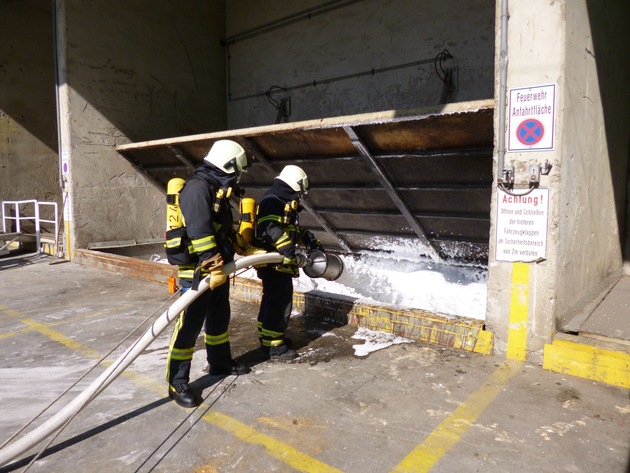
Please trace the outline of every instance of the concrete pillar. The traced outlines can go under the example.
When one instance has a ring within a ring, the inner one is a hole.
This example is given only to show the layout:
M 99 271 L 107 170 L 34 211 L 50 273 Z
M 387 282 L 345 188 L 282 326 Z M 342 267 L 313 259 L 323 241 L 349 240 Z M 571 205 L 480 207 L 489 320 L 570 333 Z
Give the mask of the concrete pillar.
M 72 210 L 72 169 L 70 165 L 72 156 L 70 109 L 69 97 L 70 91 L 67 76 L 66 35 L 66 4 L 64 0 L 56 0 L 53 16 L 55 34 L 54 43 L 54 52 L 56 60 L 56 86 L 59 146 L 60 174 L 62 192 L 63 216 L 64 229 L 63 227 L 63 247 L 66 258 L 71 258 L 75 240 Z
M 505 166 L 515 166 L 515 193 L 524 192 L 528 187 L 528 166 L 548 161 L 552 166 L 549 175 L 541 178 L 540 188 L 550 189 L 545 259 L 537 262 L 501 261 L 496 254 L 498 233 L 497 216 L 498 206 L 496 188 L 493 196 L 489 272 L 487 326 L 495 335 L 495 351 L 515 359 L 541 361 L 543 348 L 563 326 L 620 275 L 622 261 L 620 231 L 624 223 L 624 204 L 627 169 L 627 112 L 621 110 L 614 116 L 626 127 L 621 140 L 626 139 L 625 151 L 618 146 L 612 155 L 607 130 L 614 126 L 605 120 L 603 93 L 611 79 L 600 71 L 593 41 L 593 12 L 586 0 L 566 0 L 551 2 L 536 0 L 529 2 L 509 1 L 507 90 L 550 84 L 555 85 L 556 94 L 553 150 L 505 152 Z M 500 45 L 502 1 L 497 0 L 495 96 L 499 104 L 500 83 Z M 615 22 L 615 10 L 628 8 L 609 1 L 607 18 Z M 497 110 L 495 114 L 496 136 L 503 132 L 499 123 Z M 495 168 L 495 183 L 499 172 Z

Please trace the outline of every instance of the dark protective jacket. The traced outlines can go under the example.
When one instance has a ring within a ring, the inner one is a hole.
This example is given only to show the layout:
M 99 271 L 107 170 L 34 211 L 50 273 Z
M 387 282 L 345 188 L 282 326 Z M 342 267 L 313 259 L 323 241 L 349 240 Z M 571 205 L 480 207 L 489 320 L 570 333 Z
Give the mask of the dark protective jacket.
M 233 187 L 232 194 L 237 195 L 235 175 L 225 173 L 210 163 L 204 163 L 186 183 L 180 192 L 179 203 L 193 251 L 193 264 L 179 267 L 179 278 L 192 279 L 194 269 L 199 263 L 219 253 L 222 257 L 225 264 L 234 260 L 233 238 L 233 218 L 228 197 L 219 198 L 217 192 L 222 189 L 225 196 L 229 188 Z M 219 204 L 217 209 L 215 203 Z
M 302 242 L 302 234 L 304 230 L 300 228 L 298 214 L 302 209 L 298 202 L 299 196 L 289 185 L 278 179 L 274 179 L 272 186 L 263 196 L 259 203 L 256 224 L 256 238 L 254 245 L 263 248 L 268 251 L 275 251 L 290 259 L 296 256 L 296 246 Z M 298 268 L 280 265 L 275 268 L 294 275 L 298 275 Z

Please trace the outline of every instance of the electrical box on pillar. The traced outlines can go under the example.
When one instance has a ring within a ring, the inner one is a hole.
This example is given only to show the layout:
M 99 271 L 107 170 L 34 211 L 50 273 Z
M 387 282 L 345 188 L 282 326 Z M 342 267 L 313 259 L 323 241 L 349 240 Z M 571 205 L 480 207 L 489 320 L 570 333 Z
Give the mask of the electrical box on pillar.
M 530 187 L 538 185 L 540 182 L 541 167 L 537 164 L 533 164 L 535 165 L 530 165 L 528 169 L 528 179 Z

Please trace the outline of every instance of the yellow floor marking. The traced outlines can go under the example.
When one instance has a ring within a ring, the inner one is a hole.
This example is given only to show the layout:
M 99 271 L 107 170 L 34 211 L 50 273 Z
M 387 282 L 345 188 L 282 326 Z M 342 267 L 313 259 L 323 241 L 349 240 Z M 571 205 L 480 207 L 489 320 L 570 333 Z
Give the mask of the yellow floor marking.
M 202 416 L 204 420 L 222 429 L 249 444 L 265 446 L 269 454 L 295 469 L 299 471 L 313 473 L 342 473 L 341 470 L 336 469 L 288 445 L 258 431 L 237 420 L 219 412 L 213 410 Z M 55 331 L 46 326 L 31 319 L 19 320 L 30 328 L 63 345 L 89 358 L 96 359 L 101 359 L 102 355 L 98 352 Z M 153 392 L 166 394 L 166 385 L 155 382 L 152 378 L 137 372 L 129 371 L 124 371 L 122 375 L 138 383 Z
M 528 327 L 529 295 L 530 264 L 522 263 L 514 263 L 512 271 L 511 293 L 508 334 L 507 349 L 507 358 L 520 361 L 526 361 L 526 356 L 527 337 Z
M 0 305 L 0 310 L 6 314 L 12 317 L 19 317 L 19 313 L 18 312 L 3 305 Z
M 109 308 L 107 311 L 92 311 L 88 314 L 79 314 L 50 322 L 45 325 L 47 327 L 55 327 L 55 326 L 71 324 L 76 320 L 84 320 L 97 317 L 104 316 L 110 311 L 124 310 L 134 307 L 130 305 L 122 305 Z M 29 327 L 0 334 L 0 339 L 9 338 L 19 334 L 25 333 L 36 330 L 36 329 Z M 6 306 L 0 305 L 0 312 L 13 318 L 20 319 L 23 315 L 12 309 L 8 309 Z
M 0 339 L 9 338 L 17 335 L 22 333 L 26 333 L 34 330 L 31 328 L 25 328 L 17 330 L 1 334 L 0 335 Z
M 543 369 L 579 377 L 625 388 L 630 388 L 630 354 L 620 351 L 608 350 L 584 344 L 563 340 L 555 340 L 550 344 L 546 344 L 544 348 Z
M 254 445 L 260 445 L 266 448 L 269 454 L 295 469 L 302 472 L 321 473 L 325 472 L 336 473 L 342 473 L 341 471 L 303 453 L 286 444 L 258 431 L 239 421 L 215 410 L 213 410 L 204 415 L 203 419 L 232 434 L 239 439 Z
M 450 450 L 457 443 L 472 424 L 502 390 L 515 373 L 519 370 L 522 364 L 507 361 L 493 373 L 483 386 L 472 394 L 427 437 L 424 442 L 412 450 L 391 472 L 396 473 L 405 473 L 409 472 L 420 473 L 429 472 L 442 456 Z
M 101 354 L 97 351 L 85 346 L 80 343 L 73 340 L 41 323 L 35 321 L 31 319 L 21 319 L 20 322 L 26 325 L 30 328 L 65 346 L 70 349 L 79 353 L 84 356 L 94 359 L 101 359 Z

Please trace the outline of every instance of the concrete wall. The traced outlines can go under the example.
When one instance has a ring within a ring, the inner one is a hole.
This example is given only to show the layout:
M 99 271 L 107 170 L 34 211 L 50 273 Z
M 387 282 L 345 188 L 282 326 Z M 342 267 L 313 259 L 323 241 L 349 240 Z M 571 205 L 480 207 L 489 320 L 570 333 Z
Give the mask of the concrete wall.
M 291 96 L 291 121 L 395 109 L 405 109 L 439 104 L 442 86 L 432 60 L 445 48 L 455 57 L 444 62 L 444 68 L 456 67 L 455 80 L 456 89 L 449 98 L 450 103 L 491 98 L 493 93 L 494 15 L 494 0 L 468 0 L 465 8 L 456 0 L 438 2 L 425 0 L 366 0 L 354 2 L 339 2 L 338 7 L 322 14 L 321 2 L 314 0 L 259 2 L 255 0 L 227 1 L 227 36 L 236 41 L 228 46 L 230 78 L 228 85 L 231 99 L 228 104 L 229 129 L 270 124 L 276 122 L 277 112 L 264 94 L 272 85 L 288 88 L 301 85 L 305 87 L 271 95 L 276 101 L 286 96 Z M 325 84 L 324 80 L 411 63 L 429 58 L 429 63 L 358 77 L 350 78 Z M 310 19 L 304 19 L 304 15 L 263 32 L 252 30 L 307 11 L 311 13 Z M 252 36 L 242 39 L 239 34 L 252 31 Z
M 592 95 L 592 84 L 595 80 L 599 87 L 599 97 L 601 101 L 601 116 L 606 126 L 601 137 L 602 130 L 598 130 L 601 142 L 610 159 L 608 165 L 611 174 L 614 197 L 615 212 L 622 247 L 625 243 L 624 259 L 627 267 L 626 273 L 630 275 L 630 169 L 628 163 L 630 156 L 630 113 L 628 105 L 630 101 L 630 89 L 627 84 L 630 73 L 630 31 L 627 26 L 627 20 L 630 16 L 630 2 L 622 0 L 586 0 L 586 7 L 589 18 L 592 50 L 585 51 L 592 71 L 594 62 L 597 78 L 592 78 L 585 86 L 589 93 L 589 99 Z M 573 6 L 581 12 L 585 7 L 578 4 Z
M 625 2 L 610 1 L 587 2 L 581 1 L 566 1 L 565 15 L 567 27 L 566 35 L 564 109 L 560 119 L 563 123 L 559 199 L 559 220 L 558 259 L 556 292 L 559 323 L 567 322 L 620 275 L 622 262 L 622 241 L 624 230 L 630 114 L 628 107 L 630 96 L 627 85 L 630 37 L 626 31 L 630 10 L 626 1 L 624 16 L 618 6 Z M 626 55 L 617 49 L 619 45 L 625 45 Z
M 527 357 L 540 358 L 544 344 L 549 342 L 558 328 L 581 310 L 600 293 L 602 289 L 620 275 L 622 261 L 620 237 L 624 225 L 628 147 L 628 92 L 619 89 L 620 78 L 627 74 L 627 59 L 620 59 L 614 36 L 608 36 L 611 27 L 623 28 L 623 16 L 620 2 L 592 2 L 604 8 L 605 14 L 593 15 L 585 0 L 550 2 L 510 2 L 508 34 L 508 88 L 557 83 L 556 144 L 554 151 L 506 153 L 506 165 L 515 165 L 517 188 L 527 188 L 525 169 L 529 164 L 549 162 L 553 165 L 550 175 L 542 178 L 541 187 L 550 189 L 547 260 L 529 264 L 526 285 L 522 288 L 513 278 L 517 264 L 494 261 L 495 221 L 492 228 L 487 324 L 495 334 L 496 348 L 499 352 L 508 352 L 508 339 L 525 325 Z M 593 37 L 604 34 L 610 40 L 599 43 L 598 49 L 615 48 L 602 53 L 604 57 L 617 57 L 618 71 L 609 71 L 612 77 L 601 72 L 610 68 L 598 62 Z M 524 298 L 526 305 L 526 319 L 514 324 L 513 315 Z M 612 89 L 622 105 L 614 105 L 606 98 Z M 500 2 L 497 2 L 497 35 L 500 30 Z M 496 215 L 496 193 L 491 214 Z M 495 83 L 498 95 L 499 78 Z
M 95 242 L 142 240 L 162 237 L 165 219 L 164 196 L 113 149 L 118 144 L 225 129 L 226 124 L 224 59 L 220 40 L 224 35 L 224 1 L 151 2 L 150 9 L 145 3 L 120 1 L 106 2 L 88 2 L 77 0 L 60 0 L 58 4 L 63 62 L 61 66 L 65 81 L 62 93 L 62 155 L 69 155 L 70 171 L 66 177 L 72 193 L 71 214 L 73 246 L 84 247 Z
M 51 3 L 32 0 L 14 1 L 0 0 L 0 200 L 17 200 L 34 199 L 60 202 L 56 118 L 53 42 L 53 28 Z

